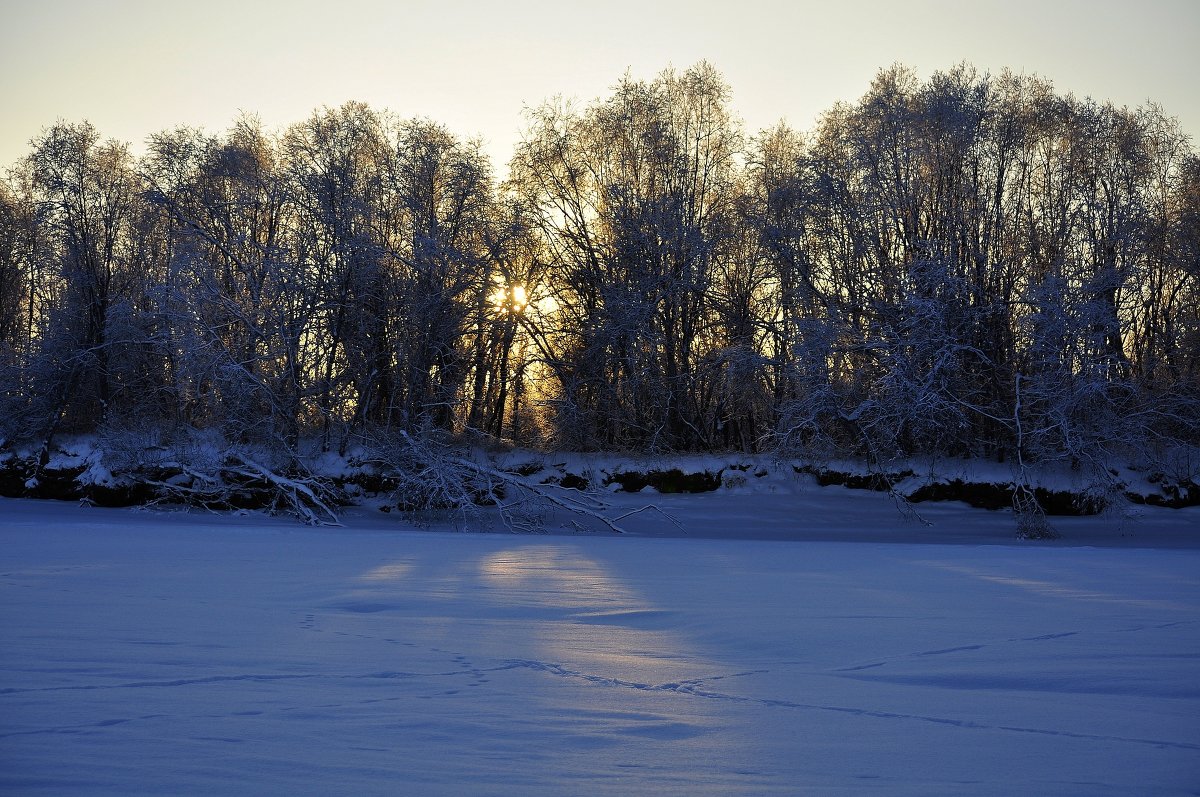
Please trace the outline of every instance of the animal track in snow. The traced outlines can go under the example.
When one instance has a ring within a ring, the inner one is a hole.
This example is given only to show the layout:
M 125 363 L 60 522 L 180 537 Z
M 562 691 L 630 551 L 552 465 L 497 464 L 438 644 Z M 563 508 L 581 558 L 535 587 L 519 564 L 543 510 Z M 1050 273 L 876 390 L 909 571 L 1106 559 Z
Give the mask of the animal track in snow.
M 702 689 L 692 685 L 724 678 L 763 673 L 769 671 L 759 671 L 691 680 L 686 682 L 652 685 L 574 671 L 557 664 L 530 660 L 510 660 L 511 666 L 530 669 L 559 677 L 578 679 L 598 685 L 642 691 L 667 691 L 706 699 L 790 709 L 827 712 L 879 719 L 912 721 L 951 726 L 971 730 L 989 730 L 1087 740 L 1147 745 L 1163 749 L 1200 750 L 1200 745 L 1169 740 L 1139 738 L 1015 726 L 993 725 L 967 720 L 897 712 L 891 712 L 855 707 L 804 703 L 788 700 L 742 696 Z

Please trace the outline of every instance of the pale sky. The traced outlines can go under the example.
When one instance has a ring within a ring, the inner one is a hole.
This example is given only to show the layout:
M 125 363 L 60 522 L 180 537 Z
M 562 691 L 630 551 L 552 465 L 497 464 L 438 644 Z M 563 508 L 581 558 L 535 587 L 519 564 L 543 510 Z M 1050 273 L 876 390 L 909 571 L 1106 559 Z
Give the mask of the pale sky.
M 784 118 L 795 128 L 810 129 L 818 115 L 836 101 L 859 99 L 878 70 L 898 61 L 915 68 L 922 79 L 965 59 L 984 72 L 1006 68 L 1050 78 L 1058 90 L 1130 106 L 1157 100 L 1200 143 L 1200 0 L 830 0 L 818 3 L 801 0 L 589 0 L 193 0 L 0 0 L 0 170 L 29 152 L 29 140 L 57 120 L 90 120 L 103 135 L 130 142 L 139 153 L 148 134 L 186 124 L 217 133 L 226 130 L 241 111 L 256 112 L 271 129 L 303 120 L 319 107 L 357 99 L 399 115 L 432 117 L 463 137 L 481 136 L 501 175 L 522 129 L 522 109 L 559 94 L 585 102 L 606 95 L 628 68 L 636 78 L 651 78 L 669 64 L 682 69 L 704 58 L 722 72 L 733 89 L 732 107 L 751 134 Z

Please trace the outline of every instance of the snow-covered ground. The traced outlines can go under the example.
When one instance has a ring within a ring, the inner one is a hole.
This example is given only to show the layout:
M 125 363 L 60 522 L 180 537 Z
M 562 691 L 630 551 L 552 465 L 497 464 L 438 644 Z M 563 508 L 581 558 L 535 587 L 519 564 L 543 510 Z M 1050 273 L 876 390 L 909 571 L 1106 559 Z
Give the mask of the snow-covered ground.
M 1195 795 L 1200 787 L 1200 512 L 1148 510 L 1131 522 L 1112 517 L 1056 519 L 1063 541 L 1016 543 L 1010 517 L 953 504 L 919 506 L 930 527 L 902 520 L 886 496 L 834 488 L 789 494 L 723 492 L 694 496 L 613 495 L 630 510 L 652 502 L 676 520 L 651 509 L 626 519 L 630 534 L 476 534 L 412 529 L 396 516 L 350 512 L 345 529 L 309 529 L 286 519 L 99 509 L 24 500 L 0 500 L 0 792 L 7 794 L 563 794 Z

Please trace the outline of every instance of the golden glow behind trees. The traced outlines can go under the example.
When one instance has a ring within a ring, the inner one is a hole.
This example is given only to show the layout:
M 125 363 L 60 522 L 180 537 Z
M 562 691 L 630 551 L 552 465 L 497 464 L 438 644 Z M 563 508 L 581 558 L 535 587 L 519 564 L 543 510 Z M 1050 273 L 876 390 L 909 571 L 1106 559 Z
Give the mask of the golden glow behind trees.
M 5 440 L 137 425 L 217 429 L 228 436 L 292 450 L 304 440 L 343 450 L 358 437 L 388 430 L 474 432 L 548 445 L 649 450 L 785 447 L 882 459 L 901 453 L 987 454 L 1082 460 L 1149 440 L 1197 442 L 1200 429 L 1200 159 L 1175 122 L 1154 105 L 1132 111 L 1057 94 L 1045 80 L 960 66 L 922 81 L 902 66 L 882 71 L 861 100 L 833 107 L 807 135 L 781 125 L 745 141 L 720 73 L 705 63 L 646 81 L 625 76 L 609 95 L 581 108 L 555 101 L 529 111 L 529 128 L 501 184 L 480 149 L 430 120 L 401 120 L 357 102 L 319 111 L 276 136 L 248 117 L 222 137 L 183 128 L 156 135 L 140 163 L 86 125 L 59 125 L 46 132 L 0 193 L 0 372 Z
M 669 70 L 650 83 L 624 78 L 611 98 L 580 112 L 552 103 L 533 111 L 531 133 L 514 158 L 512 183 L 530 207 L 545 249 L 557 307 L 551 329 L 540 329 L 541 348 L 561 390 L 555 406 L 573 420 L 559 424 L 572 446 L 692 447 L 709 444 L 708 394 L 702 345 L 715 269 L 732 253 L 732 217 L 736 195 L 735 154 L 740 150 L 740 133 L 727 108 L 728 88 L 710 65 L 701 64 L 680 74 Z

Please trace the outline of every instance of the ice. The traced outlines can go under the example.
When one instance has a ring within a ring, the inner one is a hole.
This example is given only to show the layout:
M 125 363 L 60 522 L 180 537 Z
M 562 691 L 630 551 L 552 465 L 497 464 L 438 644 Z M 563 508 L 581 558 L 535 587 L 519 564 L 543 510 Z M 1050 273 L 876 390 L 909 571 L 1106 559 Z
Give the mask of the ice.
M 1064 518 L 1058 543 L 1016 543 L 1010 518 L 953 504 L 921 507 L 931 526 L 902 521 L 886 496 L 828 488 L 800 493 L 611 496 L 635 506 L 653 500 L 680 528 L 649 511 L 630 517 L 626 535 L 466 533 L 412 529 L 393 516 L 349 512 L 343 529 L 312 529 L 283 518 L 98 509 L 51 502 L 0 499 L 0 792 L 25 794 L 349 794 L 494 795 L 763 794 L 1014 795 L 1192 794 L 1200 781 L 1200 543 L 1194 511 L 1149 510 L 1141 519 Z

